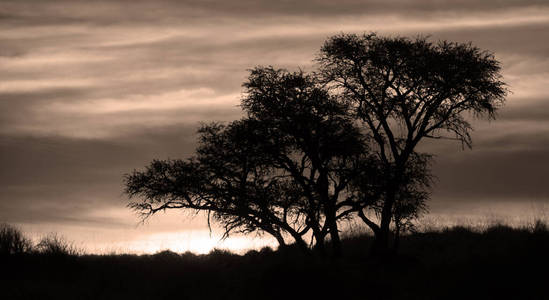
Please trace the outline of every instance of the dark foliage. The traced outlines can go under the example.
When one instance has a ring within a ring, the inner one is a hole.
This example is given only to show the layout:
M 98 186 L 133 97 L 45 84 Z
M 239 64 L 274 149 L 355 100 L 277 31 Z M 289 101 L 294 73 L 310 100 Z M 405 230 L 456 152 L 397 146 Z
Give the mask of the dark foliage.
M 35 251 L 45 255 L 52 256 L 66 256 L 77 255 L 81 252 L 73 244 L 62 237 L 54 233 L 52 233 L 42 238 L 35 247 Z
M 493 119 L 504 102 L 507 91 L 500 75 L 500 65 L 493 55 L 472 45 L 445 41 L 433 43 L 424 38 L 379 37 L 375 34 L 342 34 L 327 39 L 317 59 L 319 66 L 318 73 L 291 72 L 271 67 L 258 67 L 250 70 L 241 104 L 247 117 L 224 125 L 214 123 L 203 126 L 199 131 L 199 145 L 194 156 L 186 160 L 153 161 L 144 171 L 136 170 L 125 177 L 126 192 L 132 199 L 129 206 L 147 217 L 165 209 L 182 209 L 205 212 L 225 229 L 225 237 L 232 232 L 249 233 L 254 232 L 271 234 L 284 246 L 288 236 L 305 251 L 309 250 L 303 237 L 311 232 L 313 245 L 322 251 L 326 240 L 331 239 L 334 257 L 342 253 L 339 233 L 341 220 L 359 216 L 373 232 L 376 238 L 372 254 L 390 255 L 390 246 L 397 248 L 400 243 L 400 233 L 411 228 L 413 220 L 426 211 L 431 183 L 429 163 L 432 155 L 416 152 L 416 146 L 424 139 L 454 139 L 470 147 L 472 128 L 466 114 Z
M 17 228 L 13 226 L 6 224 L 0 224 L 0 256 L 6 255 L 21 254 L 29 252 L 32 250 L 32 244 L 30 240 L 24 236 L 22 232 Z
M 363 182 L 380 176 L 376 157 L 369 154 L 366 135 L 362 134 L 349 113 L 347 106 L 330 96 L 314 76 L 299 72 L 290 72 L 269 67 L 252 69 L 248 80 L 244 85 L 247 90 L 241 104 L 248 116 L 225 125 L 215 123 L 202 126 L 199 132 L 199 142 L 195 156 L 187 160 L 155 161 L 143 171 L 135 171 L 125 177 L 126 193 L 134 199 L 129 205 L 146 217 L 165 209 L 186 209 L 207 211 L 214 220 L 224 227 L 226 236 L 232 232 L 248 233 L 255 232 L 272 234 L 282 245 L 288 244 L 284 239 L 289 237 L 303 249 L 309 251 L 303 237 L 311 231 L 314 241 L 314 247 L 323 249 L 327 235 L 331 238 L 335 255 L 341 252 L 338 222 L 361 208 L 362 203 L 355 200 L 359 189 L 366 192 Z M 369 196 L 374 197 L 373 184 L 369 184 Z
M 343 256 L 337 260 L 326 260 L 304 255 L 298 248 L 287 246 L 274 251 L 267 248 L 260 251 L 251 251 L 242 256 L 219 250 L 213 251 L 209 255 L 180 254 L 166 251 L 151 255 L 86 255 L 58 258 L 38 253 L 5 257 L 1 258 L 0 289 L 2 299 L 259 299 L 493 299 L 544 299 L 548 297 L 545 275 L 549 266 L 549 232 L 542 222 L 531 228 L 515 229 L 499 225 L 481 232 L 462 227 L 450 228 L 446 230 L 402 235 L 400 254 L 385 264 L 366 255 L 373 241 L 370 236 L 359 236 L 343 239 L 344 249 Z
M 399 221 L 398 210 L 407 211 L 410 205 L 400 205 L 401 200 L 407 198 L 398 196 L 408 183 L 405 175 L 411 163 L 418 154 L 415 147 L 424 139 L 452 139 L 470 147 L 472 143 L 470 134 L 472 127 L 466 115 L 494 119 L 497 109 L 503 105 L 507 91 L 500 74 L 500 64 L 492 54 L 470 44 L 444 41 L 433 43 L 424 38 L 382 37 L 373 33 L 364 35 L 344 34 L 334 36 L 326 41 L 317 59 L 320 65 L 319 73 L 325 83 L 332 88 L 332 93 L 354 108 L 354 113 L 371 135 L 374 150 L 390 172 L 383 197 L 379 223 L 364 219 L 376 235 L 376 247 L 378 252 L 387 253 L 391 223 L 395 221 L 398 229 Z M 423 192 L 408 195 L 417 195 L 419 200 L 425 198 Z

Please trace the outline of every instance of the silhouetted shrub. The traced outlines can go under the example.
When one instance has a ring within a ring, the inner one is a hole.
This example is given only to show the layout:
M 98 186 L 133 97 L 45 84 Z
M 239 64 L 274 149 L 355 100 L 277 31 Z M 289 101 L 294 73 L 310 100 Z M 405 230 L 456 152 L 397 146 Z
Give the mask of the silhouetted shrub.
M 248 251 L 247 251 L 244 256 L 255 256 L 259 255 L 259 252 L 257 250 L 253 249 Z
M 159 257 L 163 257 L 170 258 L 179 257 L 181 256 L 177 253 L 167 249 L 162 251 L 161 251 L 154 254 L 154 256 Z
M 32 251 L 32 244 L 30 240 L 23 235 L 21 231 L 17 228 L 11 225 L 7 224 L 0 224 L 0 255 L 20 254 Z
M 38 244 L 36 245 L 36 249 L 39 253 L 54 256 L 63 256 L 78 255 L 82 252 L 71 243 L 66 240 L 62 237 L 54 233 L 52 233 L 42 238 Z
M 545 233 L 549 232 L 549 228 L 547 224 L 543 221 L 538 219 L 534 223 L 531 230 L 532 230 L 533 233 Z
M 234 256 L 237 255 L 228 250 L 224 249 L 215 248 L 209 252 L 208 255 L 209 256 Z
M 163 262 L 167 263 L 180 261 L 182 257 L 181 255 L 175 252 L 168 250 L 164 250 L 154 254 L 151 258 L 155 261 Z

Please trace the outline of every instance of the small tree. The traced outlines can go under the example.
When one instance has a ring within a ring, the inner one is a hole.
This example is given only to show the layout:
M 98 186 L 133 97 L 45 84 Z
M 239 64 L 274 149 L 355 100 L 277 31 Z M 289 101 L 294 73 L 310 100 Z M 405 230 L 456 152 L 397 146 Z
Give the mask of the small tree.
M 244 84 L 246 91 L 242 104 L 250 119 L 257 120 L 267 129 L 263 134 L 273 141 L 275 145 L 286 145 L 270 154 L 275 165 L 286 174 L 300 187 L 306 200 L 307 214 L 307 221 L 310 226 L 318 247 L 323 247 L 325 236 L 329 233 L 336 257 L 341 254 L 341 244 L 339 236 L 338 221 L 349 217 L 350 210 L 345 210 L 346 194 L 354 175 L 359 172 L 368 172 L 374 158 L 368 155 L 367 136 L 360 131 L 349 112 L 349 106 L 330 95 L 315 76 L 306 75 L 302 72 L 290 73 L 270 67 L 252 69 L 249 81 Z
M 376 233 L 376 252 L 387 252 L 391 221 L 394 221 L 395 207 L 399 207 L 399 194 L 407 183 L 405 174 L 411 160 L 416 154 L 416 146 L 424 139 L 454 139 L 469 147 L 472 143 L 470 135 L 472 128 L 464 113 L 468 113 L 478 117 L 493 119 L 498 108 L 503 105 L 506 94 L 505 85 L 500 76 L 500 65 L 493 55 L 472 45 L 443 41 L 433 44 L 423 37 L 417 39 L 380 37 L 375 34 L 356 35 L 352 34 L 341 34 L 328 39 L 322 48 L 318 60 L 320 64 L 320 73 L 325 83 L 332 87 L 333 94 L 353 106 L 355 114 L 372 136 L 373 148 L 387 169 L 391 170 L 383 196 L 379 225 L 371 220 L 364 220 Z

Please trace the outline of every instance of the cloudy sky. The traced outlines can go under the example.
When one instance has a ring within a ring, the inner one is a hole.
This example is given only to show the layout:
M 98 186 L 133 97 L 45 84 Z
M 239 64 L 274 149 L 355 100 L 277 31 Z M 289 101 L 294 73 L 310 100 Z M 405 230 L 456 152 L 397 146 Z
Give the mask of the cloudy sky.
M 432 40 L 445 39 L 472 43 L 495 54 L 502 64 L 504 78 L 512 91 L 497 120 L 475 122 L 474 149 L 462 151 L 460 145 L 440 142 L 423 146 L 437 156 L 434 171 L 438 178 L 431 204 L 431 215 L 438 218 L 486 216 L 512 218 L 549 217 L 549 183 L 547 170 L 549 166 L 549 1 L 466 0 L 462 1 L 339 1 L 213 1 L 62 1 L 0 0 L 0 221 L 17 225 L 36 237 L 55 230 L 91 251 L 151 251 L 169 247 L 179 250 L 205 251 L 219 245 L 217 236 L 209 237 L 203 219 L 175 212 L 153 218 L 148 224 L 138 225 L 138 217 L 125 207 L 127 200 L 122 193 L 122 174 L 145 165 L 154 158 L 184 158 L 193 152 L 196 129 L 200 121 L 233 120 L 242 115 L 238 105 L 247 69 L 260 65 L 313 70 L 313 60 L 326 37 L 343 32 L 377 32 L 384 35 L 430 35 Z M 223 244 L 228 247 L 254 246 L 241 237 Z

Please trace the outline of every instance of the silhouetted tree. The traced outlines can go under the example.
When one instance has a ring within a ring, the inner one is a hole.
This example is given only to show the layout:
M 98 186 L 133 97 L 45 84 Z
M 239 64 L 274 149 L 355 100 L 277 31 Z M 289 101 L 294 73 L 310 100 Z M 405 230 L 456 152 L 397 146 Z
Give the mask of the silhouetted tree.
M 146 217 L 167 209 L 187 209 L 208 212 L 208 225 L 211 217 L 225 228 L 224 238 L 232 232 L 248 233 L 257 231 L 272 234 L 282 246 L 286 244 L 282 232 L 288 232 L 301 247 L 308 248 L 302 237 L 309 228 L 300 228 L 302 224 L 299 206 L 299 199 L 295 199 L 292 183 L 272 175 L 272 169 L 265 166 L 268 160 L 264 160 L 255 143 L 249 143 L 248 134 L 253 129 L 244 121 L 235 121 L 228 125 L 213 124 L 205 125 L 199 130 L 200 138 L 196 155 L 188 160 L 155 160 L 143 171 L 136 171 L 126 176 L 126 191 L 131 197 L 140 196 L 141 198 L 128 204 Z
M 347 208 L 346 212 L 351 213 L 356 213 L 372 230 L 376 236 L 380 233 L 380 227 L 374 220 L 367 216 L 367 212 L 373 212 L 378 219 L 381 215 L 386 199 L 386 190 L 391 185 L 394 169 L 378 159 L 371 159 L 367 168 L 359 167 L 353 175 L 347 190 L 347 199 L 339 204 Z M 406 165 L 399 190 L 395 192 L 395 202 L 392 213 L 395 229 L 395 250 L 398 246 L 400 233 L 404 231 L 413 229 L 413 221 L 418 218 L 421 214 L 427 211 L 426 201 L 428 200 L 432 178 L 429 167 L 431 155 L 414 153 Z
M 422 139 L 451 139 L 459 141 L 464 145 L 471 147 L 470 132 L 472 128 L 464 113 L 479 117 L 494 118 L 496 110 L 504 103 L 506 89 L 499 73 L 500 65 L 493 55 L 470 44 L 442 41 L 434 44 L 421 37 L 417 39 L 381 37 L 374 34 L 357 35 L 353 34 L 342 34 L 330 38 L 325 43 L 318 58 L 320 73 L 325 83 L 331 87 L 333 94 L 353 107 L 355 115 L 361 121 L 372 136 L 373 146 L 389 175 L 382 198 L 379 224 L 365 217 L 364 213 L 359 212 L 366 224 L 372 228 L 376 235 L 375 251 L 383 254 L 389 249 L 390 223 L 397 217 L 396 211 L 417 207 L 415 204 L 402 206 L 399 202 L 407 197 L 399 197 L 407 183 L 406 172 L 418 155 L 414 150 Z M 423 199 L 422 194 L 416 194 L 416 199 Z
M 423 38 L 412 39 L 379 37 L 374 34 L 361 35 L 343 34 L 331 38 L 325 43 L 318 58 L 320 69 L 316 75 L 260 67 L 253 69 L 244 86 L 246 90 L 241 103 L 247 117 L 227 125 L 213 124 L 203 126 L 200 132 L 200 143 L 195 156 L 187 160 L 155 161 L 144 171 L 135 171 L 126 177 L 126 192 L 131 196 L 140 196 L 143 200 L 131 202 L 130 206 L 148 216 L 164 209 L 183 208 L 205 211 L 225 227 L 225 236 L 234 231 L 247 233 L 257 231 L 270 233 L 283 245 L 288 234 L 305 250 L 304 235 L 311 231 L 316 247 L 323 251 L 325 239 L 329 234 L 336 256 L 341 253 L 338 222 L 357 214 L 373 231 L 375 236 L 374 253 L 387 253 L 392 222 L 395 228 L 395 247 L 401 231 L 425 210 L 431 179 L 429 167 L 430 155 L 416 152 L 416 147 L 422 139 L 453 139 L 471 147 L 471 129 L 465 114 L 493 119 L 497 109 L 503 104 L 506 93 L 505 85 L 501 80 L 499 63 L 492 55 L 471 45 L 444 41 L 434 44 Z M 369 217 L 373 211 L 378 218 Z
M 339 220 L 349 217 L 343 204 L 348 196 L 346 192 L 354 175 L 359 171 L 368 172 L 375 157 L 368 156 L 367 137 L 361 133 L 350 114 L 348 105 L 331 96 L 324 87 L 320 86 L 316 77 L 299 72 L 291 73 L 269 67 L 253 69 L 248 81 L 244 85 L 247 93 L 241 104 L 250 119 L 257 120 L 267 130 L 263 133 L 272 143 L 274 151 L 268 154 L 274 159 L 274 165 L 290 177 L 301 189 L 306 200 L 307 223 L 311 228 L 317 247 L 323 247 L 325 236 L 329 233 L 336 257 L 341 252 L 338 224 Z
M 195 156 L 189 160 L 155 161 L 144 171 L 135 171 L 126 177 L 126 192 L 132 196 L 141 196 L 141 200 L 129 203 L 131 207 L 148 216 L 164 209 L 183 208 L 207 211 L 217 221 L 224 226 L 226 235 L 233 231 L 247 233 L 255 231 L 267 232 L 277 238 L 280 244 L 285 244 L 284 235 L 290 235 L 304 249 L 303 235 L 311 231 L 317 248 L 323 253 L 326 236 L 330 236 L 336 257 L 342 252 L 337 221 L 349 217 L 353 209 L 344 211 L 348 188 L 357 172 L 367 172 L 375 157 L 368 155 L 366 136 L 361 133 L 349 112 L 348 106 L 330 95 L 318 82 L 316 77 L 299 72 L 292 73 L 270 67 L 262 68 L 252 69 L 248 81 L 243 84 L 246 90 L 241 105 L 247 113 L 247 117 L 228 125 L 212 124 L 204 126 L 200 129 L 199 145 Z

